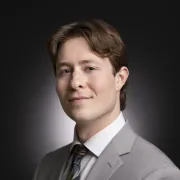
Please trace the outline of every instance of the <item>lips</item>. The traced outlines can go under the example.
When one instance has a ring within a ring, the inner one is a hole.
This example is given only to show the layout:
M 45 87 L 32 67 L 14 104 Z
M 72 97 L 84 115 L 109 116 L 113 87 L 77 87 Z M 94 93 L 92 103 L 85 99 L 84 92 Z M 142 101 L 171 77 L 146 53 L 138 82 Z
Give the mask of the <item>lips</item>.
M 82 96 L 78 97 L 74 97 L 69 100 L 70 101 L 83 99 L 89 99 L 89 97 L 85 97 Z

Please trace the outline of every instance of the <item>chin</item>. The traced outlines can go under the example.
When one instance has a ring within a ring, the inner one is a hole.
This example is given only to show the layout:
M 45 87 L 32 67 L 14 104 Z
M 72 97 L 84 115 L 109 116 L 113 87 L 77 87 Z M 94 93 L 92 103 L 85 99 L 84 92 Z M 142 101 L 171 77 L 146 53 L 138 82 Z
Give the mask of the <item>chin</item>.
M 87 114 L 79 113 L 72 113 L 68 115 L 71 119 L 77 123 L 81 123 L 89 121 L 89 119 L 87 119 L 88 115 Z
M 87 117 L 81 116 L 73 116 L 72 118 L 76 123 L 80 123 L 87 122 L 88 121 Z

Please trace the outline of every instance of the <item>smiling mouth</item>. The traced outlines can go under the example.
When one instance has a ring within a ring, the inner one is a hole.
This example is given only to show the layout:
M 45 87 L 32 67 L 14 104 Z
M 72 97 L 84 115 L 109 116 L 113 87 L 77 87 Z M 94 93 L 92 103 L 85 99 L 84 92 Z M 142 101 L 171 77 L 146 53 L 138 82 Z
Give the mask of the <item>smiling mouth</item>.
M 76 104 L 84 102 L 87 100 L 92 99 L 90 98 L 84 98 L 80 99 L 70 100 L 69 102 L 73 104 Z

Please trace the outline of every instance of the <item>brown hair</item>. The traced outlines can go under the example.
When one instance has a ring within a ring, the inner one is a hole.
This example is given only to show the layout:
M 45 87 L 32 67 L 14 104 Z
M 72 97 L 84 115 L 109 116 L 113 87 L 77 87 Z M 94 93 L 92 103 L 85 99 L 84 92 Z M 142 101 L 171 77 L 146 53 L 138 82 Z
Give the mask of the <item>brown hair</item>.
M 93 20 L 88 20 L 84 21 L 74 22 L 63 26 L 54 33 L 51 38 L 48 44 L 48 51 L 50 55 L 54 70 L 55 76 L 56 74 L 56 69 L 57 53 L 63 44 L 69 39 L 71 39 L 77 37 L 83 37 L 87 42 L 92 51 L 97 55 L 101 57 L 108 57 L 112 65 L 113 69 L 113 75 L 115 76 L 122 66 L 124 66 L 128 67 L 128 64 L 125 51 L 125 47 L 119 34 L 116 29 L 109 24 L 103 21 L 104 20 L 95 19 L 91 19 Z M 120 91 L 120 110 L 124 110 L 126 106 L 126 92 L 127 80 L 126 82 Z

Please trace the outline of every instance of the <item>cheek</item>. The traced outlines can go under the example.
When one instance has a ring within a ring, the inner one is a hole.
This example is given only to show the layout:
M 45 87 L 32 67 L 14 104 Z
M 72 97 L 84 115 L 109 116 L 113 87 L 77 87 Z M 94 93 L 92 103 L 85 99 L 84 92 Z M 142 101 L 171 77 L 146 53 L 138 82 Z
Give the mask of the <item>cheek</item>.
M 104 94 L 108 95 L 106 94 L 110 92 L 113 90 L 114 85 L 114 81 L 111 77 L 111 79 L 107 77 L 103 77 L 101 78 L 97 78 L 93 80 L 93 82 L 92 87 L 95 93 L 97 93 L 96 95 Z
M 59 82 L 56 82 L 56 91 L 59 97 L 62 97 L 64 92 L 64 89 L 63 91 L 64 87 L 64 84 Z

